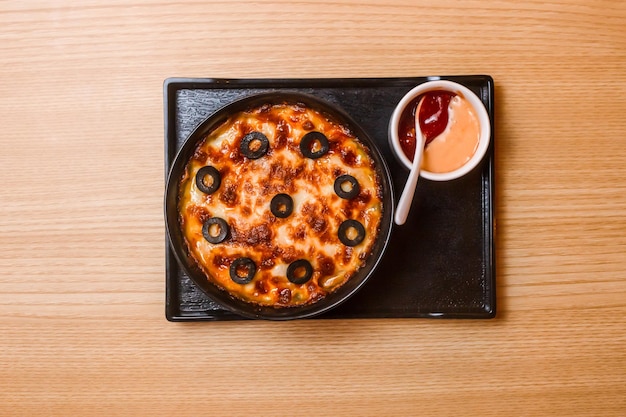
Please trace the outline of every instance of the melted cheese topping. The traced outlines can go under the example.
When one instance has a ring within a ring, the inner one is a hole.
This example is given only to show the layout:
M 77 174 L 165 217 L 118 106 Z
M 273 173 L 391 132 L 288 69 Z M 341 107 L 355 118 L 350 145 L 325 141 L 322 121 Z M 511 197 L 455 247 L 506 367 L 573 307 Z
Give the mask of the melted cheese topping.
M 211 281 L 235 296 L 249 302 L 280 307 L 300 305 L 314 302 L 340 287 L 363 266 L 377 237 L 383 211 L 381 183 L 368 150 L 348 129 L 316 111 L 301 105 L 282 104 L 264 106 L 235 114 L 214 130 L 199 144 L 181 179 L 179 201 L 180 222 L 190 253 Z M 322 132 L 329 140 L 329 151 L 317 160 L 303 157 L 299 147 L 301 138 L 310 131 Z M 242 137 L 253 131 L 262 132 L 269 140 L 269 151 L 259 159 L 249 159 L 240 152 Z M 228 223 L 230 230 L 229 236 L 222 243 L 210 244 L 202 234 L 203 222 L 212 217 L 220 217 Z M 355 246 L 346 246 L 338 239 L 338 229 L 342 222 L 349 219 L 358 220 L 365 228 L 365 239 Z M 208 165 L 213 166 L 220 172 L 221 184 L 217 191 L 207 195 L 197 188 L 195 179 L 198 169 Z M 252 281 L 246 284 L 238 284 L 231 278 L 229 269 L 234 260 L 246 256 L 254 261 L 256 268 Z M 300 259 L 308 260 L 314 270 L 311 278 L 304 284 L 294 284 L 285 277 L 289 264 Z M 359 183 L 360 193 L 351 199 L 340 198 L 334 191 L 335 178 L 345 174 L 353 176 Z M 287 218 L 278 218 L 269 210 L 272 197 L 282 193 L 287 194 L 293 199 L 293 211 Z

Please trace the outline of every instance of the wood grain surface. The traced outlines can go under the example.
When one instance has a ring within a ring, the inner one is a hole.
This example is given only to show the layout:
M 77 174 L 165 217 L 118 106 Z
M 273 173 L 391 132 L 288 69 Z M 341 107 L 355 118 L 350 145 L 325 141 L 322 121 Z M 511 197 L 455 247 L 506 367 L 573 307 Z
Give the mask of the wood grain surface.
M 309 415 L 358 416 L 416 415 L 459 416 L 626 416 L 626 1 L 419 1 L 115 1 L 0 1 L 0 416 L 102 416 L 123 415 L 300 416 Z M 316 320 L 300 322 L 169 323 L 164 318 L 163 123 L 162 83 L 166 77 L 387 77 L 489 73 L 496 83 L 497 256 L 498 317 L 493 320 Z

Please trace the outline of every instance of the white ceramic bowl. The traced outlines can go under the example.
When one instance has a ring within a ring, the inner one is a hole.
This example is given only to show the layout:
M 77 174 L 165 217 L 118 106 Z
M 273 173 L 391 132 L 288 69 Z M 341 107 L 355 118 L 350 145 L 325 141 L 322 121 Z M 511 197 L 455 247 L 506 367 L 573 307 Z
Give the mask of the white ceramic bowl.
M 489 116 L 482 101 L 470 90 L 464 86 L 454 82 L 445 80 L 438 80 L 434 81 L 428 81 L 415 87 L 411 90 L 400 100 L 393 113 L 390 120 L 388 137 L 392 150 L 399 161 L 409 170 L 412 164 L 410 159 L 405 155 L 401 147 L 398 132 L 400 118 L 405 108 L 417 97 L 427 92 L 435 90 L 452 92 L 465 98 L 474 109 L 478 118 L 480 130 L 479 142 L 476 150 L 473 156 L 463 165 L 457 169 L 449 172 L 441 173 L 430 172 L 422 169 L 419 175 L 427 179 L 437 181 L 446 181 L 456 179 L 468 173 L 476 167 L 482 160 L 488 150 L 491 137 L 491 128 Z

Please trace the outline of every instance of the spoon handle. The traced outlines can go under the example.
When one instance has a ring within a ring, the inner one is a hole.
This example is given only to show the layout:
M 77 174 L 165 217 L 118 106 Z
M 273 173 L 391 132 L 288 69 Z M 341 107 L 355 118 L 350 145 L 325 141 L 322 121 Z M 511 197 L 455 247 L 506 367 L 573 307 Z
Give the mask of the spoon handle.
M 421 140 L 416 140 L 416 152 L 414 157 L 413 164 L 406 183 L 398 203 L 397 209 L 395 215 L 395 223 L 398 225 L 402 225 L 406 222 L 411 206 L 416 187 L 420 172 L 421 161 L 423 152 L 421 150 L 420 146 L 423 146 L 423 139 Z
M 406 222 L 411 206 L 420 172 L 422 156 L 423 156 L 425 138 L 424 137 L 421 130 L 419 120 L 419 115 L 423 101 L 421 99 L 417 107 L 415 117 L 415 126 L 416 132 L 415 137 L 416 143 L 412 166 L 396 210 L 394 222 L 398 225 L 402 225 Z

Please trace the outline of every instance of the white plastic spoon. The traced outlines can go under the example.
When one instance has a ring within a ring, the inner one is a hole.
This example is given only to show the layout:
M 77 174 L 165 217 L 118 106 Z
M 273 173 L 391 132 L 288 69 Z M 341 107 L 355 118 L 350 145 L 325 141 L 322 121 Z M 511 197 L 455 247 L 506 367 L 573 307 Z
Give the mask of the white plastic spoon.
M 420 170 L 424 147 L 425 140 L 420 127 L 419 118 L 420 111 L 423 100 L 420 100 L 415 113 L 415 138 L 416 142 L 415 151 L 411 168 L 408 178 L 400 198 L 395 214 L 395 223 L 398 225 L 402 225 L 406 222 L 412 203 L 418 179 L 420 174 Z

